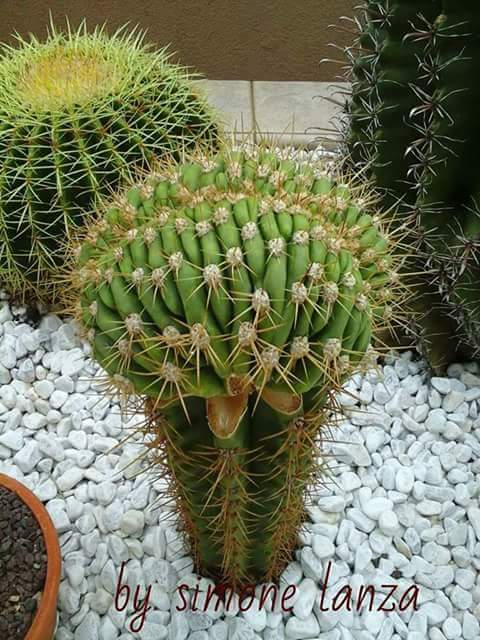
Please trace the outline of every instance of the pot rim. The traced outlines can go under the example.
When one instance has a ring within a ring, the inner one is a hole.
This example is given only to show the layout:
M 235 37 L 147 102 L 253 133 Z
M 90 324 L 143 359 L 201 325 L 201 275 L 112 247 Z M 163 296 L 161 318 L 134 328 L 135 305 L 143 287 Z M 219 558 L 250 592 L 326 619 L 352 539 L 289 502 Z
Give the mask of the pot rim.
M 42 503 L 28 487 L 11 477 L 0 473 L 0 485 L 14 492 L 31 510 L 42 532 L 47 555 L 47 568 L 43 592 L 34 618 L 24 640 L 35 640 L 36 636 L 34 632 L 36 628 L 41 629 L 47 625 L 54 609 L 56 615 L 58 593 L 61 571 L 61 554 L 57 531 L 46 509 Z

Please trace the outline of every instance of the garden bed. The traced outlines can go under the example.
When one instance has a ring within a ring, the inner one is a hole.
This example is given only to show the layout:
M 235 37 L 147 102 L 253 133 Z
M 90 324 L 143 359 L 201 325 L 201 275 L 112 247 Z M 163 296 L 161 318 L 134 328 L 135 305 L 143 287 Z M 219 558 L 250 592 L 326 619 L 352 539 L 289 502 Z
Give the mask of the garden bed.
M 164 481 L 140 473 L 140 435 L 124 440 L 143 416 L 121 416 L 118 401 L 104 397 L 103 375 L 76 334 L 75 324 L 47 314 L 36 327 L 26 323 L 22 311 L 3 304 L 0 310 L 0 471 L 23 481 L 45 503 L 59 533 L 63 559 L 57 640 L 133 639 L 247 640 L 314 639 L 326 640 L 455 639 L 473 640 L 479 637 L 480 593 L 480 512 L 478 505 L 480 462 L 480 379 L 477 365 L 451 366 L 448 377 L 428 379 L 426 366 L 409 352 L 401 357 L 387 357 L 384 367 L 352 378 L 338 399 L 348 413 L 344 424 L 333 432 L 338 443 L 330 445 L 332 478 L 322 487 L 316 487 L 295 557 L 283 574 L 280 595 L 289 587 L 291 597 L 272 611 L 267 598 L 259 610 L 258 601 L 246 596 L 241 612 L 234 598 L 225 612 L 212 595 L 207 611 L 203 611 L 210 582 L 193 574 L 193 564 L 172 520 L 171 505 L 158 505 Z M 366 600 L 358 608 L 362 585 Z

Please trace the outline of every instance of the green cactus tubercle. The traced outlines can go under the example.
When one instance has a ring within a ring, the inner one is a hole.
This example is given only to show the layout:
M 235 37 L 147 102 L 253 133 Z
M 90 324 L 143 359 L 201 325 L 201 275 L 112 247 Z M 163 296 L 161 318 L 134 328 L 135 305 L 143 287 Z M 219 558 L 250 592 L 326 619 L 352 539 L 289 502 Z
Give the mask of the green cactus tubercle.
M 110 36 L 101 28 L 89 33 L 83 24 L 75 31 L 58 32 L 53 27 L 46 41 L 18 39 L 14 46 L 3 45 L 0 57 L 0 276 L 3 288 L 16 299 L 51 303 L 61 291 L 65 251 L 73 229 L 84 224 L 92 213 L 99 198 L 108 194 L 129 176 L 134 167 L 147 167 L 155 158 L 200 144 L 211 145 L 218 136 L 212 113 L 202 98 L 197 96 L 184 69 L 170 63 L 166 50 L 154 51 L 144 45 L 142 33 L 122 29 Z
M 153 441 L 149 446 L 158 463 L 169 469 L 173 492 L 198 565 L 206 572 L 234 584 L 277 577 L 290 556 L 304 512 L 303 494 L 319 469 L 318 449 L 326 419 L 334 404 L 330 393 L 359 365 L 369 348 L 373 330 L 392 321 L 391 292 L 399 286 L 390 252 L 392 243 L 379 219 L 364 212 L 369 198 L 336 179 L 324 169 L 263 148 L 256 152 L 228 151 L 209 161 L 198 157 L 183 164 L 161 167 L 155 176 L 117 198 L 84 240 L 78 254 L 75 279 L 81 300 L 78 316 L 92 345 L 94 355 L 118 389 L 145 397 Z

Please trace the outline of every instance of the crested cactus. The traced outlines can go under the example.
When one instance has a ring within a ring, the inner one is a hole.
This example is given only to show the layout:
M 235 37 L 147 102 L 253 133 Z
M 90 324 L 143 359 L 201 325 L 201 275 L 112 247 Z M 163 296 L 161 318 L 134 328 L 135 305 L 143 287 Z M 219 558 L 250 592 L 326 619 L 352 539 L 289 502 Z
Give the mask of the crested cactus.
M 365 213 L 373 207 L 366 191 L 352 188 L 324 168 L 262 147 L 256 150 L 225 151 L 212 160 L 196 157 L 183 164 L 159 167 L 155 175 L 114 201 L 80 245 L 72 272 L 79 320 L 97 358 L 117 391 L 143 396 L 152 461 L 170 474 L 170 488 L 199 569 L 234 586 L 277 578 L 292 553 L 304 514 L 304 492 L 326 466 L 319 457 L 326 425 L 336 407 L 332 392 L 363 362 L 376 329 L 393 322 L 398 302 L 394 292 L 401 288 L 391 250 L 393 242 L 378 216 Z
M 472 161 L 480 131 L 475 111 L 479 91 L 476 80 L 479 56 L 480 11 L 473 2 L 455 2 L 451 0 L 371 0 L 366 2 L 356 22 L 359 32 L 354 44 L 347 52 L 350 62 L 353 93 L 349 106 L 351 124 L 347 136 L 347 163 L 368 173 L 382 193 L 383 205 L 393 211 L 394 218 L 399 224 L 411 216 L 409 243 L 416 264 L 409 270 L 418 274 L 413 305 L 415 329 L 433 367 L 439 369 L 459 357 L 480 355 L 480 320 L 478 316 L 479 286 L 478 221 L 479 217 L 476 166 Z
M 3 45 L 0 60 L 0 230 L 1 235 L 0 276 L 2 288 L 21 301 L 53 302 L 61 285 L 59 274 L 64 264 L 65 248 L 73 229 L 82 225 L 94 209 L 96 201 L 126 179 L 134 166 L 146 167 L 157 157 L 201 144 L 211 145 L 218 136 L 212 113 L 203 99 L 197 96 L 184 69 L 169 63 L 166 51 L 152 51 L 145 45 L 141 34 L 123 29 L 109 37 L 102 28 L 88 34 L 83 24 L 77 31 L 56 32 L 53 28 L 45 42 L 19 40 L 14 47 Z

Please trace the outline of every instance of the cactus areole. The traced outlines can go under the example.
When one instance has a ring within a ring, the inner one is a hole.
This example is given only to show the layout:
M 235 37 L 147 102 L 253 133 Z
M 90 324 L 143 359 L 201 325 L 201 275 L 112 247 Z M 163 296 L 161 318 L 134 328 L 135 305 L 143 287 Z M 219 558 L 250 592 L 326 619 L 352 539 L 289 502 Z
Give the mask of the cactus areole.
M 276 578 L 290 558 L 304 514 L 304 493 L 325 467 L 319 454 L 328 416 L 334 408 L 332 393 L 345 377 L 358 368 L 368 349 L 374 329 L 392 320 L 390 299 L 398 281 L 390 254 L 391 244 L 379 219 L 364 212 L 369 197 L 332 177 L 327 170 L 263 148 L 255 152 L 227 151 L 212 160 L 196 159 L 179 166 L 161 168 L 159 173 L 114 202 L 80 247 L 74 281 L 82 299 L 77 311 L 98 360 L 118 389 L 146 398 L 150 452 L 161 469 L 169 469 L 170 487 L 199 569 L 234 586 Z
M 88 33 L 84 24 L 77 31 L 58 32 L 53 28 L 45 42 L 19 40 L 14 46 L 2 45 L 0 60 L 0 274 L 2 288 L 16 299 L 52 303 L 61 288 L 66 245 L 75 228 L 84 224 L 99 198 L 109 193 L 128 177 L 134 167 L 147 167 L 155 158 L 200 144 L 211 145 L 218 132 L 206 102 L 197 96 L 184 69 L 169 63 L 166 51 L 151 51 L 143 42 L 142 33 L 122 29 L 110 36 L 101 28 Z

